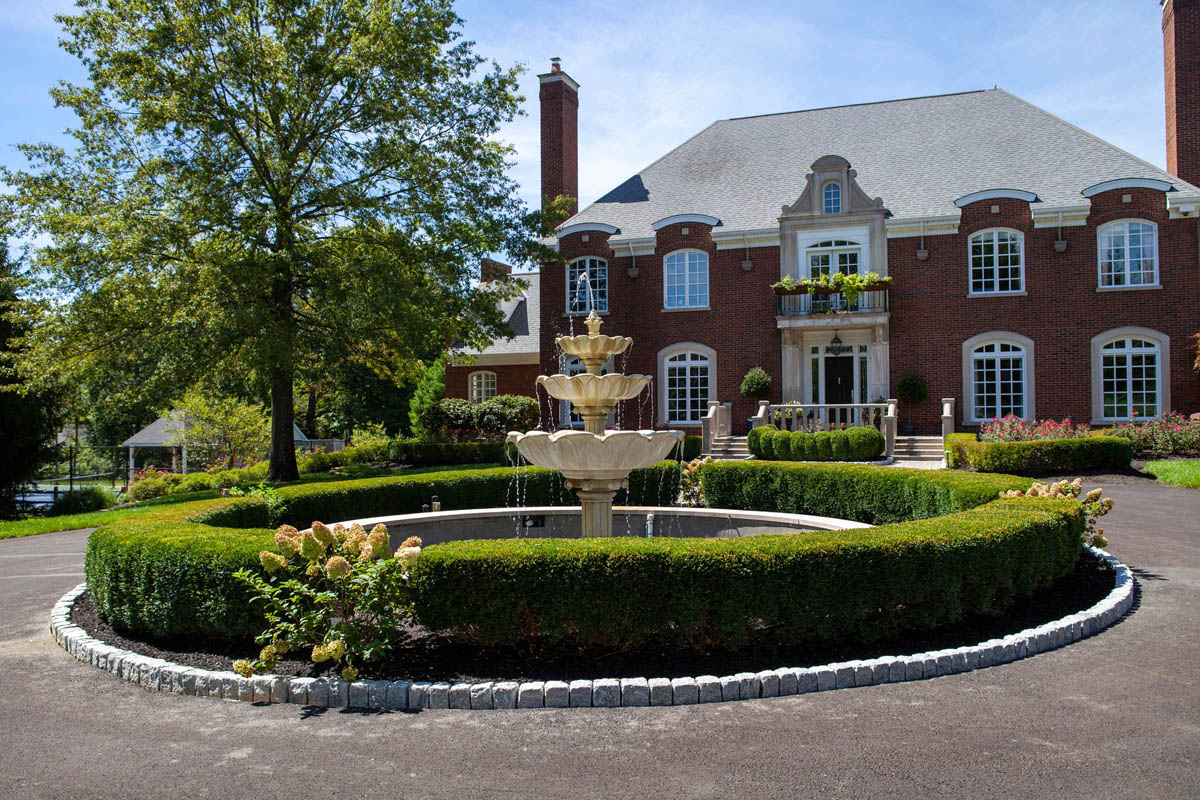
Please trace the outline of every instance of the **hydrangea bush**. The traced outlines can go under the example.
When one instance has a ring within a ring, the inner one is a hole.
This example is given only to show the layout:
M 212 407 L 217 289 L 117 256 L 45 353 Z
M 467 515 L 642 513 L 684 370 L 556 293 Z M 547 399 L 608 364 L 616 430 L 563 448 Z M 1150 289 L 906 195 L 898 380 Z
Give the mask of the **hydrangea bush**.
M 1177 412 L 1170 412 L 1159 417 L 1141 422 L 1120 423 L 1112 426 L 1111 434 L 1129 439 L 1136 455 L 1200 455 L 1200 419 L 1190 419 Z
M 343 680 L 356 680 L 360 666 L 384 656 L 400 636 L 400 627 L 411 615 L 408 587 L 409 570 L 421 554 L 421 539 L 410 536 L 395 553 L 391 553 L 387 528 L 380 523 L 368 534 L 360 525 L 328 527 L 315 521 L 310 529 L 302 533 L 290 525 L 280 526 L 273 539 L 279 551 L 261 550 L 258 560 L 266 574 L 244 568 L 234 575 L 250 587 L 255 601 L 263 604 L 268 626 L 255 640 L 263 646 L 257 660 L 236 660 L 234 670 L 244 676 L 273 669 L 277 657 L 292 650 L 311 649 L 311 660 L 317 664 L 334 660 Z
M 1115 502 L 1110 498 L 1101 498 L 1102 490 L 1098 488 L 1092 490 L 1080 501 L 1086 515 L 1086 522 L 1082 537 L 1083 545 L 1102 548 L 1108 546 L 1108 541 L 1103 534 L 1103 529 L 1097 526 L 1097 520 L 1111 511 Z M 1034 482 L 1029 489 L 1023 491 L 1011 490 L 999 493 L 1001 498 L 1032 497 L 1067 498 L 1078 499 L 1082 489 L 1082 480 L 1077 478 L 1071 482 L 1064 480 L 1048 485 L 1041 482 Z

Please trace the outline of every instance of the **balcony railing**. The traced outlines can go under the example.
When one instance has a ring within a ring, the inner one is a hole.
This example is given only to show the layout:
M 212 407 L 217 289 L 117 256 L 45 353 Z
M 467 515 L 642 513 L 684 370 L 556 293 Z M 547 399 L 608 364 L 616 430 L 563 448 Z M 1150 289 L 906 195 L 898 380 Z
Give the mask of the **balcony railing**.
M 778 297 L 778 315 L 783 316 L 797 316 L 843 312 L 858 313 L 876 313 L 888 311 L 888 290 L 861 292 L 853 303 L 848 303 L 841 293 L 817 294 L 798 294 L 782 295 Z

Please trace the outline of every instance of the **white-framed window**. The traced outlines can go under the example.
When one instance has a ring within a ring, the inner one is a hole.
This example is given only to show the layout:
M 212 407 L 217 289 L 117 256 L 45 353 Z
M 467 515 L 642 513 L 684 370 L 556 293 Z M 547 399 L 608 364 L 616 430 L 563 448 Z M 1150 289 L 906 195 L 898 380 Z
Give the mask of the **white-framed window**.
M 1107 341 L 1100 346 L 1100 418 L 1106 420 L 1127 420 L 1135 418 L 1147 419 L 1159 416 L 1162 412 L 1161 391 L 1161 349 L 1158 341 L 1135 335 L 1127 335 Z
M 840 184 L 836 181 L 830 181 L 824 184 L 822 191 L 822 211 L 824 214 L 841 213 L 841 189 Z
M 1141 220 L 1120 220 L 1101 226 L 1098 232 L 1099 287 L 1152 286 L 1158 284 L 1157 228 L 1155 224 Z
M 709 258 L 706 252 L 695 250 L 681 250 L 667 255 L 664 260 L 664 307 L 669 309 L 684 308 L 700 308 L 707 307 L 709 303 Z
M 669 425 L 699 425 L 707 410 L 709 400 L 716 400 L 716 381 L 717 355 L 715 350 L 705 345 L 693 342 L 681 342 L 662 349 L 658 352 L 659 410 L 660 419 Z
M 988 294 L 1017 293 L 1024 291 L 1023 276 L 1023 235 L 1017 231 L 1002 229 L 990 229 L 973 234 L 969 239 L 970 294 Z
M 586 272 L 588 276 L 591 289 L 590 297 L 593 308 L 599 313 L 608 311 L 608 264 L 603 258 L 585 257 L 573 260 L 567 265 L 566 300 L 566 310 L 568 314 L 586 314 L 589 309 L 589 292 L 586 284 L 581 285 L 581 276 Z
M 476 371 L 469 374 L 469 397 L 471 402 L 478 404 L 494 398 L 497 394 L 497 378 L 496 373 L 489 371 Z
M 857 274 L 861 255 L 861 245 L 858 241 L 844 240 L 827 240 L 811 245 L 807 250 L 810 279 L 834 273 Z
M 963 424 L 976 425 L 1009 415 L 1031 420 L 1035 419 L 1034 354 L 1034 341 L 1024 336 L 1010 331 L 992 331 L 972 337 L 962 344 Z

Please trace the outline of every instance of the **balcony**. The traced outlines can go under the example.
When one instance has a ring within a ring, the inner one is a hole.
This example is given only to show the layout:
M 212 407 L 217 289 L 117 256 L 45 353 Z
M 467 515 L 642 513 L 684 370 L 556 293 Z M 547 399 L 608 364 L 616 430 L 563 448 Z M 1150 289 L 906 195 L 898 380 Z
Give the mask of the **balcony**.
M 782 317 L 792 317 L 839 314 L 847 313 L 856 314 L 885 314 L 888 310 L 888 289 L 861 292 L 853 303 L 847 302 L 840 292 L 814 294 L 810 293 L 781 294 L 778 298 L 778 315 Z

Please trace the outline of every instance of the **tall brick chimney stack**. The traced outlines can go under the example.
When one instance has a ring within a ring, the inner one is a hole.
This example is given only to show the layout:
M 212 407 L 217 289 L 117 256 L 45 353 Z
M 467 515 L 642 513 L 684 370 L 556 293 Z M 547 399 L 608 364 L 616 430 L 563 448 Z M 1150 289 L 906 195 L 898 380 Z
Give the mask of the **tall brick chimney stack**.
M 543 207 L 560 195 L 571 197 L 570 214 L 577 212 L 578 186 L 578 84 L 560 68 L 560 58 L 552 58 L 550 72 L 538 76 L 540 81 L 541 147 L 541 190 Z
M 1163 11 L 1164 60 L 1165 72 L 1167 171 L 1189 183 L 1200 185 L 1200 0 L 1161 0 Z

